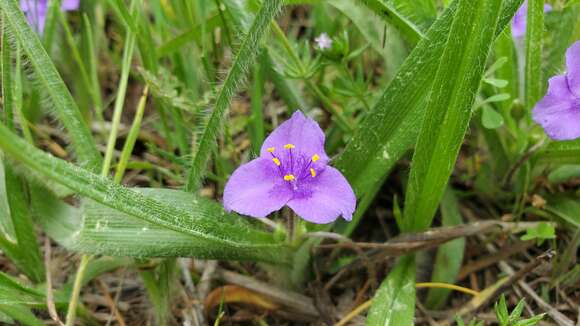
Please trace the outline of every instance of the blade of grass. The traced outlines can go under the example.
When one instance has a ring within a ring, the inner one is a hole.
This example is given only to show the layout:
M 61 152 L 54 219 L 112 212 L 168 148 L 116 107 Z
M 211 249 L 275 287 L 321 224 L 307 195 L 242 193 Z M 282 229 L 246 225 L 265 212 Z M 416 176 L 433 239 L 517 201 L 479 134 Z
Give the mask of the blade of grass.
M 115 101 L 113 115 L 113 119 L 111 125 L 111 129 L 108 140 L 104 160 L 101 173 L 103 175 L 108 175 L 112 161 L 120 123 L 123 111 L 128 81 L 136 38 L 135 34 L 128 28 L 126 32 L 121 71 L 121 74 L 119 82 L 117 95 Z M 136 2 L 132 0 L 132 8 L 134 8 Z
M 84 166 L 93 171 L 100 166 L 101 158 L 89 129 L 82 117 L 77 106 L 70 93 L 47 54 L 36 34 L 28 24 L 16 0 L 0 1 L 0 7 L 5 15 L 5 21 L 10 33 L 15 36 L 18 42 L 22 47 L 34 69 L 42 90 L 46 92 L 52 103 L 59 120 L 63 123 L 69 134 L 74 149 L 78 157 L 78 161 Z
M 265 68 L 262 63 L 267 55 L 267 53 L 263 51 L 260 55 L 260 64 L 255 65 L 253 68 L 252 93 L 251 102 L 251 115 L 249 119 L 250 129 L 249 129 L 252 146 L 255 153 L 259 153 L 263 141 L 265 136 L 264 122 L 263 107 L 262 102 L 263 98 L 265 79 Z
M 542 52 L 544 21 L 544 0 L 529 0 L 528 3 L 526 35 L 525 64 L 525 86 L 524 97 L 528 121 L 531 122 L 531 111 L 536 102 L 542 97 L 543 84 L 541 76 L 542 68 Z
M 0 124 L 0 148 L 9 156 L 45 178 L 65 186 L 78 193 L 103 205 L 133 217 L 191 237 L 207 245 L 199 250 L 206 254 L 214 252 L 222 253 L 230 250 L 232 254 L 253 252 L 257 255 L 275 255 L 281 260 L 287 260 L 289 254 L 288 249 L 284 244 L 274 239 L 272 234 L 259 231 L 251 227 L 241 227 L 230 223 L 240 218 L 234 214 L 225 214 L 220 204 L 206 202 L 186 211 L 173 205 L 169 205 L 130 189 L 116 185 L 103 177 L 96 175 L 62 160 L 55 158 L 28 144 L 12 133 L 4 126 Z M 217 216 L 225 216 L 231 222 L 218 221 Z M 196 199 L 198 203 L 202 202 Z
M 207 169 L 207 164 L 210 156 L 216 144 L 217 137 L 227 111 L 229 105 L 236 90 L 244 79 L 246 72 L 253 61 L 259 49 L 259 43 L 271 22 L 281 8 L 281 0 L 272 0 L 264 2 L 249 31 L 242 43 L 231 67 L 225 79 L 218 92 L 212 113 L 202 131 L 198 143 L 193 150 L 194 154 L 185 189 L 190 192 L 197 190 Z
M 127 137 L 119 159 L 114 178 L 114 182 L 118 184 L 121 183 L 123 177 L 128 163 L 136 142 L 141 126 L 143 118 L 145 106 L 147 101 L 148 91 L 148 87 L 145 88 L 138 104 L 134 119 L 131 128 Z
M 377 103 L 359 124 L 357 131 L 347 145 L 343 153 L 336 159 L 335 164 L 345 175 L 353 187 L 358 197 L 362 196 L 375 186 L 394 165 L 415 143 L 424 112 L 424 105 L 426 94 L 425 90 L 430 89 L 445 43 L 456 7 L 455 1 L 445 11 L 429 30 L 405 61 Z M 521 4 L 523 0 L 509 0 L 505 2 L 496 36 L 508 24 L 515 12 Z
M 412 254 L 401 258 L 378 289 L 373 299 L 372 304 L 367 316 L 367 320 L 366 324 L 372 326 L 378 325 L 387 326 L 410 325 L 414 325 L 415 287 L 415 258 Z
M 471 117 L 472 108 L 483 74 L 486 61 L 495 35 L 502 2 L 501 0 L 479 1 L 460 0 L 445 48 L 434 81 L 434 86 L 429 97 L 424 118 L 413 157 L 406 197 L 404 213 L 406 231 L 416 231 L 429 227 L 444 191 L 455 162 Z M 448 64 L 454 62 L 453 66 Z
M 23 325 L 30 326 L 42 326 L 46 324 L 36 317 L 34 313 L 31 310 L 31 309 L 23 305 L 13 304 L 15 305 L 0 305 L 0 312 L 1 312 L 9 316 Z
M 424 35 L 420 28 L 408 19 L 396 9 L 396 7 L 392 4 L 383 0 L 361 0 L 360 2 L 367 7 L 387 23 L 395 27 L 411 44 L 415 44 L 422 39 Z
M 431 282 L 454 284 L 462 264 L 465 248 L 465 238 L 460 238 L 451 241 L 440 246 L 437 251 L 434 268 L 431 278 Z M 458 225 L 463 223 L 459 209 L 457 199 L 452 188 L 448 187 L 445 192 L 441 202 L 440 208 L 443 226 L 451 226 Z M 444 306 L 451 290 L 442 288 L 433 288 L 428 291 L 426 302 L 426 306 L 431 309 L 439 309 Z

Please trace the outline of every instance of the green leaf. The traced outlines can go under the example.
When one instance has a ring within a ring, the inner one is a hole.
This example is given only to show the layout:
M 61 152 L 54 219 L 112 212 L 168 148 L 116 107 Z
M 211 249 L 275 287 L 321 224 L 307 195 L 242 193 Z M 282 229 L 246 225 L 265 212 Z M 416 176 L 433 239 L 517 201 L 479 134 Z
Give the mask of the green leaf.
M 555 141 L 550 143 L 541 150 L 535 155 L 539 162 L 553 164 L 580 164 L 580 139 L 569 141 Z
M 542 53 L 543 41 L 544 19 L 544 0 L 529 0 L 528 3 L 526 36 L 525 69 L 525 90 L 524 97 L 528 115 L 531 116 L 531 110 L 542 95 L 542 91 L 544 87 L 541 76 L 542 68 Z
M 372 326 L 378 325 L 385 326 L 413 325 L 414 321 L 415 293 L 415 257 L 411 255 L 401 258 L 383 282 L 375 295 L 369 312 L 367 316 L 367 325 Z
M 465 238 L 458 238 L 442 245 L 437 250 L 434 268 L 431 279 L 432 282 L 455 283 L 457 276 L 462 265 L 465 247 Z M 459 211 L 458 202 L 453 190 L 448 187 L 443 196 L 440 207 L 443 226 L 450 226 L 459 225 L 463 223 L 461 215 Z M 445 289 L 433 288 L 428 291 L 426 302 L 426 307 L 438 309 L 444 305 L 451 290 Z
M 0 312 L 4 313 L 20 323 L 21 325 L 30 326 L 42 326 L 46 324 L 43 321 L 37 318 L 30 308 L 23 305 L 13 304 L 9 304 L 5 305 L 0 305 Z
M 279 11 L 281 6 L 281 0 L 264 1 L 262 6 L 240 47 L 229 71 L 217 94 L 214 107 L 212 113 L 204 127 L 194 151 L 193 159 L 187 180 L 186 190 L 190 192 L 195 191 L 201 183 L 203 176 L 207 170 L 207 165 L 209 158 L 215 147 L 218 134 L 233 96 L 245 77 L 247 71 L 254 60 L 260 48 L 259 43 L 269 26 L 271 21 Z
M 236 221 L 241 219 L 238 215 L 225 213 L 219 204 L 191 197 L 181 198 L 194 204 L 190 209 L 184 209 L 172 202 L 164 202 L 136 191 L 117 185 L 103 177 L 96 175 L 62 160 L 55 158 L 28 144 L 7 130 L 6 126 L 0 125 L 0 147 L 8 156 L 48 179 L 52 180 L 65 186 L 85 197 L 112 209 L 125 214 L 137 220 L 145 221 L 166 231 L 170 231 L 187 236 L 197 252 L 192 249 L 191 254 L 209 258 L 252 259 L 275 262 L 283 264 L 289 262 L 291 254 L 286 244 L 276 241 L 273 235 L 250 227 L 241 227 Z M 63 213 L 57 221 L 62 226 L 62 234 L 78 226 L 78 216 L 70 222 L 70 214 Z M 64 208 L 49 205 L 40 213 Z M 90 202 L 85 202 L 86 210 L 92 207 Z M 110 229 L 107 234 L 116 235 Z M 98 246 L 107 246 L 105 242 Z M 179 192 L 172 195 L 179 196 Z M 164 255 L 171 256 L 170 252 Z M 76 225 L 72 222 L 77 221 Z
M 493 108 L 489 107 L 483 107 L 482 112 L 481 121 L 483 126 L 488 129 L 496 129 L 500 127 L 504 124 L 504 120 L 502 116 L 498 113 Z
M 362 197 L 370 189 L 376 188 L 375 184 L 381 181 L 394 165 L 415 143 L 421 121 L 424 114 L 425 90 L 430 89 L 442 54 L 446 39 L 449 34 L 452 18 L 456 10 L 456 2 L 453 2 L 433 25 L 407 58 L 377 103 L 368 113 L 361 122 L 357 131 L 348 144 L 343 154 L 338 157 L 335 164 L 345 175 L 353 187 L 358 197 Z M 497 36 L 506 25 L 521 4 L 523 0 L 506 0 L 496 34 Z
M 570 224 L 576 228 L 580 228 L 580 202 L 577 197 L 553 196 L 555 197 L 547 197 L 547 203 L 545 209 L 547 211 L 559 218 Z
M 18 268 L 34 282 L 41 282 L 44 278 L 44 265 L 41 257 L 31 216 L 28 205 L 25 186 L 20 177 L 16 175 L 12 168 L 9 164 L 5 165 L 0 159 L 0 199 L 6 206 L 7 210 L 0 217 L 4 229 L 0 235 L 0 247 Z
M 424 37 L 424 35 L 420 28 L 398 11 L 394 5 L 383 0 L 362 0 L 361 2 L 386 22 L 395 27 L 411 44 L 415 44 Z
M 452 170 L 470 120 L 472 108 L 480 83 L 489 51 L 495 34 L 502 1 L 498 0 L 488 1 L 466 1 L 459 1 L 458 7 L 441 61 L 427 105 L 426 112 L 417 143 L 412 163 L 406 196 L 404 215 L 406 222 L 406 230 L 421 230 L 430 226 L 432 220 Z M 451 66 L 448 62 L 455 62 Z
M 22 47 L 28 58 L 34 70 L 36 78 L 39 83 L 39 88 L 48 95 L 59 119 L 68 131 L 71 142 L 81 164 L 94 172 L 101 166 L 101 157 L 88 127 L 84 121 L 74 100 L 42 45 L 37 35 L 30 27 L 16 0 L 0 1 L 0 7 L 5 16 L 6 26 Z

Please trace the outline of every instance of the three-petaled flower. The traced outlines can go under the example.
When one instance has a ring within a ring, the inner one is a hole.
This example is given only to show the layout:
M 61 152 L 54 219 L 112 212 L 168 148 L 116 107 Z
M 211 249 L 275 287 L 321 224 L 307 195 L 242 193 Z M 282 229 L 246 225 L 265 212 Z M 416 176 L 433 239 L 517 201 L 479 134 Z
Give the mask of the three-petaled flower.
M 37 33 L 42 34 L 44 30 L 45 22 L 48 9 L 48 0 L 21 0 L 20 5 L 21 9 L 25 14 L 29 23 Z M 64 11 L 78 10 L 80 4 L 80 0 L 62 0 L 60 9 Z
M 301 111 L 296 111 L 291 118 L 283 123 L 270 134 L 264 142 L 259 157 L 239 167 L 227 182 L 224 192 L 224 207 L 228 210 L 255 217 L 263 217 L 287 205 L 299 216 L 308 221 L 321 224 L 332 222 L 341 215 L 347 220 L 351 220 L 356 204 L 356 198 L 351 187 L 343 175 L 336 169 L 327 165 L 329 160 L 324 148 L 325 137 L 323 132 L 315 121 L 306 117 Z
M 567 73 L 555 76 L 549 79 L 549 85 L 547 93 L 536 105 L 532 112 L 533 119 L 544 128 L 547 135 L 551 138 L 557 140 L 572 140 L 580 137 L 580 41 L 576 41 L 566 52 L 566 61 Z

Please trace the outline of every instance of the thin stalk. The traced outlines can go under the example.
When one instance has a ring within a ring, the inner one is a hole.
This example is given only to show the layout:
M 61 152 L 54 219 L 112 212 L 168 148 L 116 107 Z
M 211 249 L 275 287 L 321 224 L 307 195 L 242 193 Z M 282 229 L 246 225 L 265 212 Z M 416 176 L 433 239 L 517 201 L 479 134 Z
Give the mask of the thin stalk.
M 82 59 L 67 21 L 65 15 L 62 11 L 58 10 L 58 17 L 64 30 L 65 34 L 65 38 L 68 45 L 72 53 L 72 55 L 77 64 L 79 68 L 82 81 L 90 95 L 94 105 L 100 108 L 102 106 L 102 102 L 98 94 L 96 93 L 84 63 Z
M 112 124 L 105 154 L 105 157 L 101 173 L 104 176 L 108 175 L 112 160 L 122 114 L 126 92 L 131 62 L 135 45 L 135 34 L 128 30 L 123 54 L 121 78 L 120 79 L 117 96 L 115 102 Z
M 84 276 L 85 271 L 88 264 L 90 262 L 91 256 L 87 255 L 83 255 L 80 262 L 75 279 L 73 289 L 71 295 L 70 301 L 66 317 L 66 326 L 73 326 L 75 321 L 76 316 L 76 312 L 81 289 L 82 287 L 82 280 Z
M 147 101 L 148 91 L 148 86 L 146 86 L 138 104 L 137 111 L 130 130 L 123 148 L 116 170 L 114 178 L 114 182 L 118 184 L 121 183 L 123 177 L 132 152 L 140 130 L 143 118 L 145 105 Z

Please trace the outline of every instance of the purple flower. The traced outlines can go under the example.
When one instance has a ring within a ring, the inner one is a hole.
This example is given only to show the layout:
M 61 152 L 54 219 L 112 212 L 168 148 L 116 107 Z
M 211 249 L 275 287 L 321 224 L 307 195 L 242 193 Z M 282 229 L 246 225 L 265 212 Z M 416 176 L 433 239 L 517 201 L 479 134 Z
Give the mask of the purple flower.
M 328 49 L 332 47 L 332 39 L 325 33 L 321 33 L 319 36 L 314 39 L 316 46 L 319 50 L 323 50 Z
M 48 0 L 20 0 L 20 6 L 22 10 L 25 14 L 27 18 L 29 23 L 37 33 L 42 34 L 44 29 L 45 22 L 48 9 Z M 61 5 L 61 11 L 68 11 L 77 10 L 80 4 L 80 0 L 62 0 Z
M 549 137 L 556 140 L 569 140 L 580 138 L 580 41 L 576 41 L 566 52 L 566 62 L 567 70 L 566 74 L 554 76 L 549 81 L 549 85 L 547 93 L 536 105 L 532 113 L 533 119 L 544 128 Z
M 526 33 L 527 23 L 527 18 L 528 4 L 527 0 L 526 0 L 517 11 L 513 19 L 512 24 L 512 34 L 513 38 L 518 39 L 524 37 Z M 552 10 L 552 7 L 548 4 L 544 4 L 544 12 L 548 12 Z
M 341 215 L 347 220 L 351 220 L 356 204 L 356 198 L 350 185 L 341 173 L 336 169 L 327 165 L 329 159 L 324 150 L 325 135 L 315 121 L 306 117 L 301 111 L 296 111 L 291 118 L 283 123 L 268 136 L 261 149 L 260 157 L 240 166 L 232 175 L 225 187 L 224 194 L 224 207 L 228 210 L 255 217 L 263 217 L 287 205 L 298 215 L 308 221 L 321 224 L 332 222 Z

